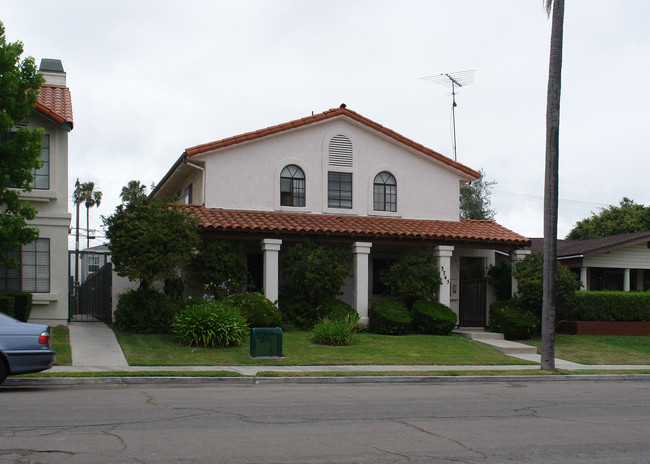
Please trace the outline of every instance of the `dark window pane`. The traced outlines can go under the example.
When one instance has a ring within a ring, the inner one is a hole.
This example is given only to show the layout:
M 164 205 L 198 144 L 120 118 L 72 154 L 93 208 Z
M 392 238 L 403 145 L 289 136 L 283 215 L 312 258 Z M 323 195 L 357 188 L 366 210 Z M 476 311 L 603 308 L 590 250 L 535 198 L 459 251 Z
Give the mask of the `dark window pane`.
M 282 170 L 280 180 L 280 194 L 281 206 L 305 207 L 305 187 L 306 185 L 304 173 L 298 166 L 293 165 L 289 165 Z

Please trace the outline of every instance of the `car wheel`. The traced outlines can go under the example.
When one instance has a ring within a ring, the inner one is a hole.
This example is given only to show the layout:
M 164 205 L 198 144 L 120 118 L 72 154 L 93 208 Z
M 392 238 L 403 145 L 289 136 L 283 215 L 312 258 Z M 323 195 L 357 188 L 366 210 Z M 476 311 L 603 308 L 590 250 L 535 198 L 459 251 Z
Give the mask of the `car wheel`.
M 4 360 L 1 355 L 0 358 L 0 385 L 3 383 L 7 376 L 8 370 Z

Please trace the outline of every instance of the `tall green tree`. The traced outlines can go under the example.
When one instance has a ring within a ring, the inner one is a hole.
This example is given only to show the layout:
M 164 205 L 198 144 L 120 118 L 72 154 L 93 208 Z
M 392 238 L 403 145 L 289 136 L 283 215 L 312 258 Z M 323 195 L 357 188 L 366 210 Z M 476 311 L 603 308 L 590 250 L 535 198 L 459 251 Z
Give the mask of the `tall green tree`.
M 577 222 L 566 238 L 570 240 L 581 240 L 604 237 L 614 235 L 650 231 L 650 206 L 639 205 L 629 198 L 625 197 L 620 201 L 619 206 L 610 205 L 606 208 L 602 208 L 598 214 L 594 213 L 589 217 Z
M 494 181 L 487 181 L 485 178 L 485 172 L 481 168 L 479 178 L 475 181 L 460 187 L 460 219 L 474 219 L 481 220 L 494 219 L 496 212 L 490 208 L 491 204 L 490 196 L 492 187 L 498 183 Z
M 43 143 L 43 129 L 30 130 L 22 126 L 15 130 L 16 124 L 24 123 L 36 105 L 39 90 L 44 82 L 43 76 L 37 72 L 36 64 L 32 57 L 21 59 L 24 45 L 20 42 L 7 43 L 4 26 L 0 21 L 0 261 L 13 266 L 18 263 L 6 258 L 5 252 L 18 249 L 20 245 L 32 242 L 38 238 L 38 229 L 28 227 L 27 222 L 35 218 L 36 210 L 30 203 L 20 200 L 19 191 L 30 191 L 33 178 L 33 171 L 41 166 L 40 156 Z
M 145 194 L 145 187 L 138 181 L 131 181 L 121 192 L 122 203 L 116 207 L 115 213 L 111 216 L 103 218 L 114 268 L 120 276 L 128 277 L 132 281 L 139 281 L 139 292 L 146 295 L 154 282 L 176 277 L 178 273 L 189 261 L 199 242 L 196 221 L 182 210 L 180 206 L 158 198 L 151 198 Z
M 89 208 L 96 206 L 100 206 L 102 197 L 102 192 L 95 189 L 95 185 L 92 181 L 81 183 L 81 185 L 74 191 L 74 200 L 75 204 L 79 204 L 84 203 L 86 210 L 86 219 L 87 225 L 86 229 L 87 241 L 87 249 L 89 246 L 90 235 L 89 230 Z
M 543 243 L 544 255 L 543 266 L 544 272 L 542 314 L 542 331 L 541 370 L 553 370 L 555 366 L 555 332 L 557 253 L 558 196 L 559 184 L 558 168 L 559 164 L 559 134 L 561 78 L 563 35 L 564 5 L 564 0 L 546 0 L 546 10 L 548 15 L 552 14 L 552 21 L 550 47 L 549 73 L 547 91 L 545 169 L 544 214 L 544 239 Z

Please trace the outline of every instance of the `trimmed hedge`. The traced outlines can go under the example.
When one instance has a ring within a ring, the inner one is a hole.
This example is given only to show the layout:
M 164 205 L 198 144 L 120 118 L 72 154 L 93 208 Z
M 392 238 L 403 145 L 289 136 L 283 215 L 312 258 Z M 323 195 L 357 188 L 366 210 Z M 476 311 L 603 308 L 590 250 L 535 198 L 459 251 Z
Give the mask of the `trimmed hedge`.
M 576 293 L 576 303 L 564 314 L 558 314 L 558 320 L 593 321 L 620 322 L 627 322 L 650 321 L 650 292 L 593 291 L 581 291 Z
M 412 322 L 412 318 L 407 310 L 403 305 L 391 300 L 377 300 L 372 302 L 369 314 L 369 330 L 374 333 L 392 335 L 398 335 L 408 333 Z
M 31 293 L 19 292 L 3 292 L 2 295 L 10 297 L 14 299 L 13 312 L 11 316 L 18 320 L 23 322 L 27 322 L 30 316 L 32 307 L 32 302 L 33 296 Z
M 518 307 L 514 300 L 496 301 L 490 305 L 490 309 L 489 320 L 487 330 L 494 332 L 503 333 L 505 338 L 510 340 L 529 339 L 534 337 L 539 334 L 540 324 L 540 320 L 536 315 L 529 311 L 525 311 Z
M 3 313 L 11 317 L 15 317 L 14 314 L 14 298 L 4 294 L 0 294 L 0 313 Z
M 443 304 L 436 302 L 419 300 L 414 303 L 412 310 L 412 327 L 415 332 L 424 334 L 445 335 L 449 335 L 457 324 L 457 316 L 450 308 Z
M 281 327 L 281 312 L 271 301 L 259 293 L 253 292 L 247 293 L 237 293 L 229 296 L 226 300 L 228 303 L 238 308 L 246 319 L 249 327 Z

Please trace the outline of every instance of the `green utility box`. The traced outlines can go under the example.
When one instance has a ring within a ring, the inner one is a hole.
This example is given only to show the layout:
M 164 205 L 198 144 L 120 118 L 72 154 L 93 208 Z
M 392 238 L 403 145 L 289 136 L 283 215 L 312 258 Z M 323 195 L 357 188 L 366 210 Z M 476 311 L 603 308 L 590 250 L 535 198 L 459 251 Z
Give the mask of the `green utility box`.
M 250 357 L 283 357 L 282 352 L 282 329 L 278 327 L 272 328 L 266 328 L 252 328 L 250 334 Z

